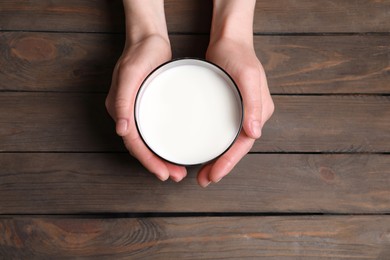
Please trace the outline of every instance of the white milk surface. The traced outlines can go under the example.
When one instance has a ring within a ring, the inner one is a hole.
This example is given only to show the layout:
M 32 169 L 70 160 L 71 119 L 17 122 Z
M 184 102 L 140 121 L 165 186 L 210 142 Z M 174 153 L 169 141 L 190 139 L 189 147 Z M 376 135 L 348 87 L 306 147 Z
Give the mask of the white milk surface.
M 161 68 L 154 73 L 158 76 L 150 76 L 144 83 L 137 98 L 136 109 L 137 124 L 142 137 L 151 150 L 166 160 L 179 164 L 188 165 L 200 164 L 216 158 L 229 148 L 240 130 L 242 114 L 242 108 L 239 94 L 230 78 L 215 66 L 199 60 L 188 61 L 184 60 L 173 61 L 177 66 L 168 65 L 168 69 Z

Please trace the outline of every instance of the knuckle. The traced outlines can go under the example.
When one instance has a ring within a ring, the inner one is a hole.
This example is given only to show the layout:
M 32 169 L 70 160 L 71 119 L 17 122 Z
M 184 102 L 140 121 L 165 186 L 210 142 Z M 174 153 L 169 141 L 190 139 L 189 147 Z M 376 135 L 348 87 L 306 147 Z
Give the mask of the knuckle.
M 125 109 L 129 108 L 129 103 L 130 103 L 126 98 L 118 97 L 115 102 L 115 109 L 120 111 L 127 110 Z
M 271 117 L 273 114 L 275 110 L 275 106 L 273 101 L 272 98 L 269 98 L 265 107 L 264 112 L 265 121 L 264 122 L 271 118 Z
M 154 156 L 152 153 L 147 153 L 149 154 L 146 154 L 145 158 L 145 162 L 148 163 L 153 160 Z
M 143 66 L 139 62 L 128 59 L 123 59 L 116 64 L 116 69 L 118 76 L 124 75 L 127 74 L 135 74 L 141 71 L 141 69 Z
M 222 159 L 224 164 L 227 169 L 231 170 L 234 166 L 235 165 L 232 158 L 227 156 L 224 156 L 220 158 Z
M 274 113 L 275 109 L 275 107 L 274 103 L 272 99 L 270 99 L 269 106 L 269 116 L 270 116 Z
M 107 110 L 109 110 L 111 106 L 111 99 L 108 95 L 108 97 L 106 97 L 105 102 L 105 106 Z
M 110 116 L 114 119 L 115 119 L 114 116 L 115 114 L 113 109 L 112 102 L 110 97 L 107 97 L 105 100 L 105 106 L 106 110 Z
M 128 63 L 124 62 L 119 62 L 117 65 L 117 71 L 119 75 L 129 73 L 130 69 L 131 71 L 131 67 Z
M 259 64 L 258 68 L 260 72 L 260 73 L 265 75 L 265 70 L 262 64 L 259 62 Z
M 259 69 L 255 66 L 248 66 L 244 67 L 241 73 L 241 75 L 244 81 L 253 82 L 260 82 L 260 74 Z

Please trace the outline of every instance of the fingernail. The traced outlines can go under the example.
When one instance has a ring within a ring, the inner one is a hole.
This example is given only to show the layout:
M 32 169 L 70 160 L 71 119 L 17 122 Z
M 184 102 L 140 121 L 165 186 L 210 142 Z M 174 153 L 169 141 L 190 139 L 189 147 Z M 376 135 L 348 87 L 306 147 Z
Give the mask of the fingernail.
M 210 181 L 201 187 L 206 188 L 208 186 L 210 186 L 208 185 L 212 182 Z
M 222 177 L 214 181 L 214 183 L 217 183 L 221 181 Z
M 255 138 L 259 138 L 261 135 L 261 125 L 259 121 L 253 121 L 252 124 L 252 131 L 254 135 Z
M 116 130 L 117 134 L 121 136 L 125 135 L 125 134 L 127 131 L 128 125 L 127 120 L 123 119 L 122 119 L 118 120 L 118 121 L 116 125 Z
M 179 177 L 179 178 L 172 176 L 169 177 L 175 182 L 179 182 L 183 179 Z
M 164 177 L 165 176 L 159 175 L 161 174 L 156 174 L 156 177 L 162 181 L 165 182 L 169 177 L 169 175 Z

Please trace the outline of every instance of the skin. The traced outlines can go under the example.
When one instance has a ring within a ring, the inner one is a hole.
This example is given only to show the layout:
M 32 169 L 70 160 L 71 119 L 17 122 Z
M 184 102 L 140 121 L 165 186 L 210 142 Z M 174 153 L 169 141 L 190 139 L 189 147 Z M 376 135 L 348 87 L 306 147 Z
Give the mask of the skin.
M 236 82 L 241 92 L 244 103 L 244 113 L 243 130 L 233 146 L 222 156 L 216 160 L 202 167 L 198 174 L 198 182 L 200 186 L 205 187 L 212 183 L 217 183 L 232 170 L 235 166 L 250 150 L 257 138 L 261 137 L 261 130 L 265 123 L 271 116 L 274 110 L 274 105 L 270 95 L 264 70 L 256 55 L 253 44 L 253 19 L 255 0 L 214 0 L 213 17 L 209 46 L 206 55 L 206 59 L 217 64 L 226 70 Z M 110 90 L 106 100 L 106 107 L 109 113 L 116 123 L 116 133 L 123 138 L 124 143 L 130 154 L 138 159 L 150 172 L 163 181 L 169 178 L 177 182 L 181 181 L 187 174 L 186 168 L 169 163 L 154 155 L 143 143 L 136 129 L 133 113 L 136 94 L 143 80 L 154 68 L 171 59 L 171 49 L 165 19 L 163 0 L 123 0 L 126 17 L 126 41 L 124 50 L 114 69 Z

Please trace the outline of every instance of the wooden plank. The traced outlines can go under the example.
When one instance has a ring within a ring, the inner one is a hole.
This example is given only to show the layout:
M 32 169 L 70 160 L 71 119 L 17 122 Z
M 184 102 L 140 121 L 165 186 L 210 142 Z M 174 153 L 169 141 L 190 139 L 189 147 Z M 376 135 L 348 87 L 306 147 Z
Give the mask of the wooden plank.
M 243 217 L 165 218 L 109 219 L 87 219 L 7 217 L 0 220 L 0 254 L 6 258 L 54 258 L 71 257 L 151 259 L 257 259 L 262 257 L 284 259 L 387 259 L 390 254 L 389 228 L 390 216 L 353 216 L 323 217 Z
M 113 68 L 122 51 L 124 43 L 124 37 L 120 35 L 81 34 L 25 33 L 0 33 L 0 67 L 0 89 L 5 90 L 50 91 L 107 91 L 110 85 Z M 208 42 L 207 37 L 197 37 L 199 44 L 196 48 L 190 48 L 184 45 L 193 39 L 178 36 L 173 39 L 175 47 L 175 56 L 198 56 L 202 57 L 206 50 Z
M 309 36 L 255 37 L 255 49 L 266 70 L 271 93 L 289 93 L 293 94 L 308 93 L 320 93 L 324 94 L 331 93 L 390 93 L 390 36 L 353 36 Z
M 389 15 L 390 9 L 390 0 L 375 1 L 369 0 L 344 1 L 332 0 L 314 0 L 316 1 L 308 0 L 299 1 L 291 0 L 277 0 L 275 1 L 257 1 L 255 13 L 254 28 L 254 32 L 276 33 L 292 33 L 297 32 L 308 33 L 335 32 L 333 33 L 344 32 L 390 32 L 390 27 Z
M 0 89 L 4 90 L 51 91 L 101 91 L 109 88 L 112 71 L 123 44 L 122 37 L 105 35 L 59 34 L 35 33 L 0 33 L 0 65 L 2 69 L 0 71 Z
M 21 0 L 5 0 L 1 2 L 0 13 L 1 18 L 0 25 L 0 30 L 22 30 L 45 31 L 62 31 L 85 32 L 123 32 L 125 27 L 124 24 L 124 13 L 122 1 L 105 1 L 83 0 L 59 0 L 53 1 L 47 0 L 43 0 L 32 2 Z
M 259 33 L 344 32 L 390 32 L 390 23 L 388 16 L 390 9 L 390 1 L 386 0 L 380 1 L 361 0 L 353 1 L 323 0 L 304 0 L 299 2 L 292 0 L 275 0 L 273 1 L 257 1 L 255 13 L 254 31 Z M 64 0 L 51 1 L 47 0 L 32 3 L 21 0 L 8 0 L 2 2 L 0 9 L 0 29 L 7 30 L 71 31 L 84 32 L 124 32 L 124 21 L 123 8 L 120 1 Z M 211 21 L 212 3 L 208 0 L 185 1 L 177 0 L 165 0 L 167 23 L 170 32 L 201 33 L 208 33 Z
M 390 36 L 366 36 L 255 36 L 255 42 L 256 52 L 264 64 L 268 77 L 271 93 L 385 93 L 390 94 Z M 110 84 L 113 67 L 121 52 L 124 36 L 108 34 L 68 34 L 9 32 L 0 34 L 0 90 L 52 91 L 107 91 Z M 176 35 L 171 37 L 174 57 L 185 57 L 192 56 L 203 57 L 207 47 L 208 41 L 207 36 L 194 36 Z
M 212 184 L 205 189 L 198 186 L 196 179 L 196 173 L 199 167 L 191 167 L 185 180 L 179 183 L 168 181 L 163 183 L 158 180 L 127 154 L 49 153 L 1 153 L 0 158 L 0 214 L 57 214 L 145 212 L 252 212 L 265 213 L 269 212 L 340 213 L 390 213 L 390 155 L 356 154 L 352 155 L 344 154 L 248 154 L 232 172 L 218 184 Z
M 255 143 L 251 152 L 390 152 L 390 96 L 274 96 L 276 111 L 263 130 L 263 137 Z M 1 109 L 0 114 L 0 151 L 17 152 L 40 151 L 96 152 L 119 151 L 125 151 L 121 141 L 114 132 L 114 123 L 105 111 L 104 102 L 105 94 L 55 93 L 12 93 L 2 92 L 0 96 Z
M 264 128 L 263 133 L 263 138 L 256 142 L 252 151 L 297 152 L 388 152 L 390 148 L 390 96 L 277 96 L 273 98 L 276 106 L 276 112 Z

